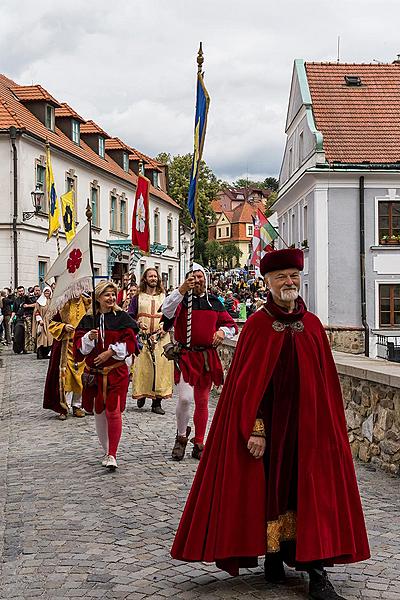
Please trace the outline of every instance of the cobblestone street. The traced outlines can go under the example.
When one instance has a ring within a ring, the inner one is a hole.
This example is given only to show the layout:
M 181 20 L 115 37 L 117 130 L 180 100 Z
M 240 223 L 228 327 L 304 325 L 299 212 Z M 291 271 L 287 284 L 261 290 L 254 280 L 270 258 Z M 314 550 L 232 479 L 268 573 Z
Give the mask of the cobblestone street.
M 34 355 L 16 356 L 4 350 L 0 379 L 0 551 L 2 558 L 0 597 L 7 600 L 94 598 L 135 600 L 174 597 L 180 600 L 199 599 L 215 600 L 223 598 L 286 599 L 307 597 L 306 578 L 290 571 L 287 586 L 266 586 L 261 568 L 244 571 L 241 577 L 233 578 L 209 565 L 177 563 L 170 558 L 169 549 L 197 464 L 189 457 L 182 463 L 175 463 L 169 458 L 174 435 L 174 401 L 165 402 L 166 417 L 151 414 L 148 406 L 140 411 L 130 400 L 124 416 L 123 434 L 119 454 L 119 470 L 109 474 L 100 465 L 101 454 L 95 433 L 93 417 L 70 418 L 65 422 L 58 421 L 52 412 L 42 410 L 42 391 L 48 361 L 37 361 Z M 400 507 L 399 480 L 359 465 L 358 474 L 373 556 L 369 562 L 331 569 L 332 579 L 340 592 L 349 600 L 373 598 L 400 600 Z

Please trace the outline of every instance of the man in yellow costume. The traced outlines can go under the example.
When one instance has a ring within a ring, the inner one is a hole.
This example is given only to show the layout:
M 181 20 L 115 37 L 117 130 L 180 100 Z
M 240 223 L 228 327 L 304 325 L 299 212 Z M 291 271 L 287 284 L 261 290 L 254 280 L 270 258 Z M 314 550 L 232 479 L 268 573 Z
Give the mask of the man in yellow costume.
M 44 392 L 43 408 L 52 410 L 59 414 L 59 420 L 66 420 L 71 406 L 73 417 L 85 417 L 85 412 L 81 407 L 82 385 L 81 378 L 84 368 L 85 362 L 76 363 L 73 354 L 73 341 L 75 329 L 91 304 L 91 299 L 89 295 L 79 294 L 77 297 L 70 298 L 49 323 L 49 331 L 54 338 Z
M 137 400 L 137 404 L 140 409 L 144 406 L 146 398 L 152 398 L 152 412 L 161 415 L 166 414 L 161 405 L 162 399 L 172 397 L 173 375 L 173 362 L 167 360 L 163 353 L 163 346 L 168 342 L 165 338 L 166 334 L 160 324 L 162 314 L 160 310 L 165 297 L 164 289 L 158 271 L 153 268 L 148 268 L 144 272 L 140 282 L 139 291 L 132 299 L 128 311 L 131 316 L 137 321 L 140 329 L 139 338 L 143 346 L 139 355 L 135 360 L 133 370 L 132 397 Z

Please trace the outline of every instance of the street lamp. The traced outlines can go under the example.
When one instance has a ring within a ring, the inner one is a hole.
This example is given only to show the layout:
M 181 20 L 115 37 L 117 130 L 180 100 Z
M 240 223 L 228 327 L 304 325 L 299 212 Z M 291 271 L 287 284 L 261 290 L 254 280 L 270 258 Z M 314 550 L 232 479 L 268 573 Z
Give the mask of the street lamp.
M 42 207 L 44 198 L 44 192 L 39 185 L 36 185 L 36 190 L 31 192 L 32 203 L 35 211 L 23 212 L 23 221 L 26 221 L 30 219 L 34 216 L 38 214 Z

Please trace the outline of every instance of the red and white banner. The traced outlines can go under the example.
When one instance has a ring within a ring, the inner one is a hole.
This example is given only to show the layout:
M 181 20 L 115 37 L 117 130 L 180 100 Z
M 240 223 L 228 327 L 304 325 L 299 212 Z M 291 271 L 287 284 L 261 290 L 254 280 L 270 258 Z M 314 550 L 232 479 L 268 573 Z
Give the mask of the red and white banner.
M 143 253 L 148 254 L 150 250 L 149 210 L 149 195 L 150 181 L 145 177 L 138 174 L 138 178 L 132 221 L 132 245 L 142 251 Z
M 74 297 L 78 297 L 81 293 L 85 292 L 92 291 L 92 273 L 90 261 L 89 238 L 89 224 L 86 224 L 75 236 L 71 242 L 67 245 L 52 265 L 46 275 L 46 281 L 49 282 L 52 278 L 56 278 L 56 283 L 49 309 L 50 317 L 62 308 L 67 301 Z

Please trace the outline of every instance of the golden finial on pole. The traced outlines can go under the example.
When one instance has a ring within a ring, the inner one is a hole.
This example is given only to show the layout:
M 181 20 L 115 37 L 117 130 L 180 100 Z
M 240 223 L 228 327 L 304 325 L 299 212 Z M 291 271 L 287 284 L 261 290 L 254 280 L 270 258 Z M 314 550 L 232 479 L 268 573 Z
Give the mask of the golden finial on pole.
M 199 49 L 197 57 L 198 73 L 198 74 L 202 74 L 202 66 L 204 62 L 204 58 L 202 46 L 202 42 L 200 42 Z

